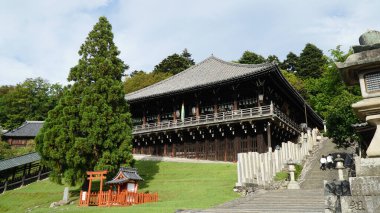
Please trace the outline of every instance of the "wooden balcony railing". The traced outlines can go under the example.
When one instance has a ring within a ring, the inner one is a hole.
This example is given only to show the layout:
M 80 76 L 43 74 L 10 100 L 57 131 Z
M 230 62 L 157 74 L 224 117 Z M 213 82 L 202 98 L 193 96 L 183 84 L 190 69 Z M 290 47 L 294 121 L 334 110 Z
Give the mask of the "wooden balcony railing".
M 299 125 L 292 120 L 286 115 L 278 109 L 272 105 L 269 105 L 258 107 L 235 110 L 204 115 L 197 117 L 191 117 L 185 118 L 182 122 L 181 120 L 156 123 L 142 125 L 138 125 L 133 127 L 133 134 L 140 134 L 171 130 L 198 126 L 203 125 L 210 125 L 222 123 L 232 123 L 237 121 L 252 120 L 260 120 L 262 119 L 276 117 L 283 122 L 293 129 L 297 132 L 301 131 Z

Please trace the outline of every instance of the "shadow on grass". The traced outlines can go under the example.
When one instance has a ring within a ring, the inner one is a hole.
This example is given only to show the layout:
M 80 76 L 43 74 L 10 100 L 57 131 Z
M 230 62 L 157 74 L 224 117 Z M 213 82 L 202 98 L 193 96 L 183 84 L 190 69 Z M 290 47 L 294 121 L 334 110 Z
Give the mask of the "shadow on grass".
M 148 187 L 150 182 L 159 171 L 159 166 L 157 165 L 161 162 L 159 161 L 151 161 L 142 159 L 137 161 L 136 162 L 135 166 L 138 170 L 139 175 L 145 180 L 140 182 L 139 183 L 139 189 L 142 190 Z

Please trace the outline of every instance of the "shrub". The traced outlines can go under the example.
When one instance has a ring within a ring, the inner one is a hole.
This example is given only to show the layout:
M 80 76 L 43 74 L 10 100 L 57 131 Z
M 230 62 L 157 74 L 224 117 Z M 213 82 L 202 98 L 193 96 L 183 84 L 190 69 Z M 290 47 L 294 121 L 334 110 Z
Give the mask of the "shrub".
M 288 177 L 288 173 L 284 171 L 279 171 L 281 172 L 277 172 L 275 177 L 274 178 L 275 181 L 279 181 L 286 180 Z
M 298 179 L 301 174 L 303 168 L 302 165 L 296 164 L 295 167 L 296 171 L 295 172 L 295 180 L 299 180 Z

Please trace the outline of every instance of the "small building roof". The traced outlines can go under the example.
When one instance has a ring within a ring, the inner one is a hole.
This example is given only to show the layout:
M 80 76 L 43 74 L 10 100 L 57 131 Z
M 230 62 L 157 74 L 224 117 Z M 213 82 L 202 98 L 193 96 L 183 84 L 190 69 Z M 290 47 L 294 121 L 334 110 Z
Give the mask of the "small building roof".
M 0 171 L 3 171 L 12 168 L 20 166 L 37 161 L 38 161 L 41 159 L 40 155 L 36 152 L 31 152 L 33 153 L 26 154 L 21 156 L 15 157 L 9 159 L 3 160 L 0 161 Z
M 38 133 L 41 128 L 42 128 L 44 121 L 27 121 L 19 127 L 13 130 L 11 130 L 7 132 L 2 136 L 6 137 L 35 137 Z
M 137 169 L 135 168 L 131 168 L 121 167 L 119 170 L 118 174 L 110 181 L 106 182 L 106 184 L 119 184 L 127 182 L 130 180 L 133 180 L 138 181 L 143 180 L 139 175 Z
M 132 102 L 147 98 L 150 98 L 158 96 L 181 92 L 224 83 L 247 77 L 247 76 L 256 75 L 270 70 L 276 66 L 272 63 L 256 64 L 242 64 L 227 62 L 213 56 L 211 56 L 203 61 L 169 78 L 147 87 L 128 94 L 125 97 L 128 102 Z

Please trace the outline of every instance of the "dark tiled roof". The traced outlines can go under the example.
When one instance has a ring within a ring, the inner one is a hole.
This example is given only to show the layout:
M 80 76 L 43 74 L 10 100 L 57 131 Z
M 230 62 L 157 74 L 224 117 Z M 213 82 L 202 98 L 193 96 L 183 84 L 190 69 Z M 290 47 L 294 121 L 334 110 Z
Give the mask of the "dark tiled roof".
M 43 125 L 43 121 L 26 121 L 24 124 L 16 129 L 9 131 L 2 136 L 9 137 L 35 137 L 38 133 L 40 129 L 41 129 Z
M 19 166 L 37 161 L 38 161 L 41 159 L 40 155 L 36 152 L 32 152 L 34 153 L 31 153 L 16 157 L 0 161 L 0 171 L 1 171 Z
M 211 56 L 203 61 L 183 71 L 178 74 L 150 86 L 128 94 L 125 96 L 127 101 L 131 102 L 147 98 L 175 93 L 187 90 L 191 90 L 227 82 L 258 74 L 269 70 L 275 67 L 275 65 L 270 63 L 262 64 L 238 64 L 224 61 L 213 56 Z
M 113 180 L 106 182 L 106 184 L 118 184 L 126 182 L 129 180 L 134 180 L 138 181 L 143 180 L 138 174 L 138 172 L 136 168 L 127 168 L 121 167 L 118 173 Z M 123 174 L 125 178 L 121 179 L 114 179 L 119 176 L 120 173 L 124 173 Z

